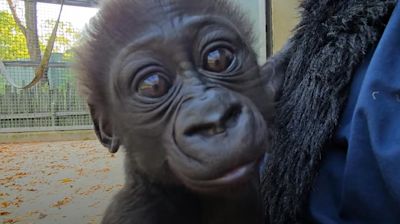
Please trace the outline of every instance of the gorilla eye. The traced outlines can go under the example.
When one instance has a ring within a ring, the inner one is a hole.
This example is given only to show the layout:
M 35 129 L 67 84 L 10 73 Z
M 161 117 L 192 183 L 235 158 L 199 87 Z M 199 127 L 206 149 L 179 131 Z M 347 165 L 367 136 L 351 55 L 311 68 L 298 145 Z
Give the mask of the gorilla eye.
M 226 48 L 218 48 L 208 52 L 205 56 L 203 60 L 204 60 L 204 69 L 209 70 L 207 71 L 215 72 L 219 73 L 224 72 L 229 68 L 232 63 L 234 59 L 234 55 L 232 51 Z
M 171 85 L 169 81 L 162 75 L 159 73 L 154 73 L 147 76 L 143 79 L 139 83 L 137 91 L 140 95 L 151 98 L 157 98 L 162 96 L 166 94 L 168 91 Z

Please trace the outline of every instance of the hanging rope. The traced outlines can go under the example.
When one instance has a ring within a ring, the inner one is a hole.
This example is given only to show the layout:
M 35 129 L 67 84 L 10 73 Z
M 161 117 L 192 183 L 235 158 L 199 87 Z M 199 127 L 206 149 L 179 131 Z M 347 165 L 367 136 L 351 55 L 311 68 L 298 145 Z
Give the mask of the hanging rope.
M 53 50 L 54 44 L 57 36 L 57 32 L 62 12 L 64 4 L 64 0 L 61 0 L 60 6 L 60 10 L 58 16 L 58 17 L 54 26 L 50 37 L 48 41 L 42 58 L 39 65 L 38 66 L 35 71 L 35 75 L 32 81 L 28 84 L 24 86 L 17 85 L 7 72 L 4 64 L 0 59 L 0 74 L 3 74 L 6 79 L 8 83 L 10 83 L 13 87 L 21 89 L 27 89 L 37 84 L 44 75 L 49 64 L 51 54 Z

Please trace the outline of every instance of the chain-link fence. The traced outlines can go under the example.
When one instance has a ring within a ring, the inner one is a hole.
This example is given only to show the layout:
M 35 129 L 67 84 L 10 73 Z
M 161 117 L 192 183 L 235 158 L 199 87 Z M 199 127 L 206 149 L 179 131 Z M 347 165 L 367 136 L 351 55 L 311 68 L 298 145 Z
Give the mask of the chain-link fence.
M 72 48 L 76 42 L 84 25 L 97 10 L 93 8 L 76 6 L 85 1 L 75 1 L 75 6 L 68 4 L 64 6 L 57 30 L 57 36 L 46 67 L 39 82 L 29 89 L 22 89 L 17 87 L 28 85 L 34 78 L 39 65 L 43 60 L 50 37 L 57 20 L 60 9 L 60 4 L 51 4 L 34 0 L 0 0 L 0 62 L 1 66 L 0 75 L 0 132 L 40 131 L 47 130 L 66 130 L 91 128 L 91 123 L 86 105 L 78 95 L 74 75 L 71 70 Z M 93 1 L 86 1 L 92 4 Z

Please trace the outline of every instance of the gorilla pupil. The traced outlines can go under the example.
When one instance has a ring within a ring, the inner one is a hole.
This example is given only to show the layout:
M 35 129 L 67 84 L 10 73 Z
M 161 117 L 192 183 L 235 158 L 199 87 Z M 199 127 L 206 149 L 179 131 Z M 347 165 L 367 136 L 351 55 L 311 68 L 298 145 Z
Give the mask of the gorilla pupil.
M 138 89 L 138 93 L 143 96 L 148 97 L 155 98 L 163 96 L 168 91 L 169 87 L 169 82 L 163 77 L 158 74 L 152 74 L 143 79 L 140 83 Z
M 227 70 L 231 64 L 234 58 L 233 53 L 229 50 L 225 48 L 218 48 L 220 49 L 213 50 L 208 53 L 206 58 L 205 69 L 212 72 L 223 72 Z

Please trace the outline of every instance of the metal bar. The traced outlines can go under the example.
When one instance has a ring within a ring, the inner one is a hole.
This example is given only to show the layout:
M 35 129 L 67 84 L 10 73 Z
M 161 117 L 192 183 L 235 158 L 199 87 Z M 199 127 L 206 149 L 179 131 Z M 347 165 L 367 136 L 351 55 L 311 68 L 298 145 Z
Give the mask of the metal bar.
M 266 0 L 266 5 L 265 3 L 266 10 L 265 8 L 266 24 L 266 31 L 265 29 L 266 34 L 267 52 L 267 58 L 271 56 L 273 52 L 273 38 L 272 12 L 272 8 L 271 1 L 273 0 Z
M 34 61 L 3 61 L 4 66 L 7 67 L 36 67 L 40 64 Z M 53 62 L 49 63 L 48 67 L 59 68 L 70 68 L 72 64 L 71 63 L 61 62 Z
M 30 113 L 16 114 L 12 114 L 0 115 L 0 120 L 20 119 L 24 119 L 41 118 L 51 117 L 53 113 L 49 112 L 45 112 L 43 113 Z M 89 112 L 85 111 L 78 111 L 76 112 L 55 112 L 55 116 L 57 117 L 70 116 L 76 116 L 89 115 Z
M 83 7 L 97 7 L 98 4 L 98 0 L 65 0 L 64 3 L 64 5 L 78 6 Z M 60 4 L 61 2 L 61 0 L 37 0 L 37 2 L 47 3 L 54 4 Z
M 33 127 L 13 128 L 2 128 L 0 129 L 0 133 L 9 133 L 28 132 L 32 132 L 51 131 L 61 131 L 80 130 L 89 130 L 93 129 L 93 126 L 91 125 L 82 125 L 78 126 L 58 126 L 54 127 L 50 126 L 46 127 Z
M 79 111 L 75 112 L 56 112 L 56 116 L 69 116 L 84 115 L 89 115 L 89 112 L 85 111 Z

